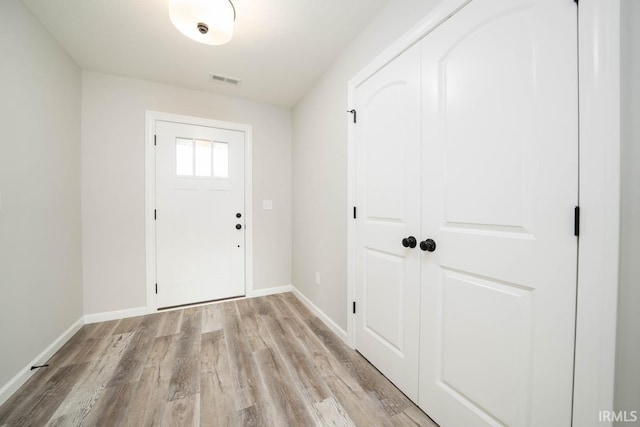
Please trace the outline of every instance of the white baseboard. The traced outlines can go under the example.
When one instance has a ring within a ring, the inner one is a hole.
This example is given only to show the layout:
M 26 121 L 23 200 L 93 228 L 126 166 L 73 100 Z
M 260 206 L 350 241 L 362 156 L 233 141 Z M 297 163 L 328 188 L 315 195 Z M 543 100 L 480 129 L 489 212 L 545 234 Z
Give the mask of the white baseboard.
M 255 289 L 251 291 L 253 292 L 248 293 L 247 297 L 251 298 L 253 297 L 257 297 L 276 294 L 281 293 L 289 292 L 293 291 L 293 285 L 286 285 L 282 286 L 262 289 Z
M 35 371 L 30 370 L 32 366 L 43 364 L 52 356 L 84 325 L 84 321 L 83 317 L 81 317 L 65 331 L 52 343 L 14 376 L 12 379 L 0 388 L 0 405 L 7 401 L 31 376 Z
M 344 342 L 348 345 L 347 332 L 343 329 L 328 316 L 318 307 L 310 300 L 296 288 L 292 286 L 292 291 L 309 309 L 333 332 Z
M 91 314 L 84 315 L 84 320 L 85 324 L 89 324 L 94 323 L 127 318 L 132 317 L 140 316 L 148 314 L 147 307 L 140 307 L 136 308 L 105 312 Z

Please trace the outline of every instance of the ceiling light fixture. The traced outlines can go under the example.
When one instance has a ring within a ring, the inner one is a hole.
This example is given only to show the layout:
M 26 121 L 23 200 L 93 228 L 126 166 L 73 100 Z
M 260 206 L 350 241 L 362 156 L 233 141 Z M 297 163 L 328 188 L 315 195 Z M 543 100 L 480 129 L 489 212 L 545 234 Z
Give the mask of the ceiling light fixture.
M 172 23 L 178 30 L 188 37 L 201 43 L 212 45 L 221 45 L 229 42 L 233 34 L 233 26 L 235 19 L 235 9 L 230 0 L 170 0 L 169 9 L 169 13 Z

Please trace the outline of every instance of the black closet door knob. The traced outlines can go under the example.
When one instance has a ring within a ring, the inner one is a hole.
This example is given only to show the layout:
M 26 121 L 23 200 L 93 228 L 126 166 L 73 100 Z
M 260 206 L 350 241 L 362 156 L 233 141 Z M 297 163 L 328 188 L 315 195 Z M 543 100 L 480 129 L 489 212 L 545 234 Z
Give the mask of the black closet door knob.
M 240 230 L 242 227 L 242 225 L 240 224 L 236 224 L 235 228 L 238 230 Z
M 427 239 L 421 242 L 420 241 L 420 246 L 421 250 L 429 252 L 434 252 L 436 248 L 436 242 L 431 239 Z
M 402 240 L 402 244 L 405 248 L 409 247 L 410 248 L 415 248 L 417 244 L 417 241 L 415 237 L 411 236 L 408 237 L 403 239 Z

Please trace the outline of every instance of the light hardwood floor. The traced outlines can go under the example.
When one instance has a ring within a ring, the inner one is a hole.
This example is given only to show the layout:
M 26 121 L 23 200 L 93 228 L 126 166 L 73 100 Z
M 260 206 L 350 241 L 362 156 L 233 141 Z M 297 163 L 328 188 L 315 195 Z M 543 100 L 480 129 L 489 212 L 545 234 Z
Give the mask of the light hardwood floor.
M 359 354 L 349 348 L 290 293 L 250 299 L 239 300 L 115 321 L 86 325 L 49 360 L 50 367 L 39 369 L 0 409 L 0 426 L 77 426 L 81 425 L 180 426 L 436 426 L 433 422 Z

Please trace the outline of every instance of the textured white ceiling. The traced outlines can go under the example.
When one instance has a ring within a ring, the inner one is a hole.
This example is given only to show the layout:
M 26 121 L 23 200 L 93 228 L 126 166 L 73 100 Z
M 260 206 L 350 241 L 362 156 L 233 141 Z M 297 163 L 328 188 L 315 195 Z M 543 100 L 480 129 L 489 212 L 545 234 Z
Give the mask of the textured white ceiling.
M 171 23 L 168 14 L 168 0 L 23 0 L 23 2 L 44 25 L 82 68 L 113 74 L 151 80 L 199 90 L 204 90 L 289 107 L 294 105 L 355 36 L 388 0 L 233 0 L 237 13 L 233 40 L 224 46 L 209 46 L 192 41 L 177 31 Z M 242 83 L 238 88 L 209 81 L 209 72 L 240 79 Z

